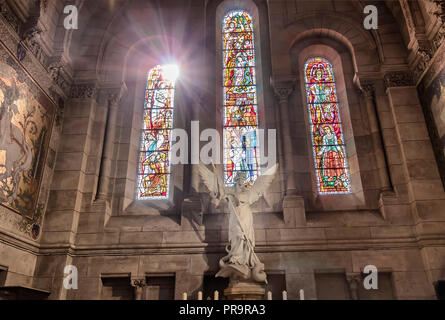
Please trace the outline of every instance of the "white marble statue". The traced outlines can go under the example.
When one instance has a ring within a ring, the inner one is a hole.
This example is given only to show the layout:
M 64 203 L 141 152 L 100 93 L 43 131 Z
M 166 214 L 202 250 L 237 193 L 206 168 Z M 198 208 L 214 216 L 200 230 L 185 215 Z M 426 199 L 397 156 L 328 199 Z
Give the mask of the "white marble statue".
M 228 202 L 228 206 L 230 210 L 229 225 L 229 245 L 225 248 L 228 254 L 220 260 L 220 270 L 216 276 L 237 279 L 252 280 L 256 282 L 267 282 L 266 274 L 264 271 L 264 265 L 259 259 L 254 251 L 255 247 L 255 242 L 252 212 L 250 206 L 254 204 L 259 198 L 262 193 L 267 190 L 275 176 L 277 165 L 273 166 L 257 179 L 255 183 L 249 188 L 245 187 L 246 176 L 244 172 L 239 172 L 236 177 L 234 187 L 226 187 L 213 166 L 213 172 L 208 169 L 203 165 L 199 165 L 199 170 L 200 174 L 212 197 L 218 201 L 224 200 Z

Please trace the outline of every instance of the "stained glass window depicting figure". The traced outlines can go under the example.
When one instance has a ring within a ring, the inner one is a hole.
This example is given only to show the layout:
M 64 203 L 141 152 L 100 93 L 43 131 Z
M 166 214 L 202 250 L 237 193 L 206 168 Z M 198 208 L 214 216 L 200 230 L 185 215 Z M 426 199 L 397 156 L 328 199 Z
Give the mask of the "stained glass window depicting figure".
M 170 178 L 171 168 L 170 159 L 171 137 L 173 126 L 174 92 L 176 78 L 173 74 L 171 66 L 162 66 L 158 65 L 150 70 L 148 76 L 145 95 L 142 134 L 138 169 L 137 194 L 137 199 L 164 199 L 168 198 L 170 186 Z
M 237 174 L 244 171 L 246 178 L 245 183 L 248 187 L 254 183 L 258 175 L 258 163 L 259 155 L 257 135 L 258 120 L 257 113 L 257 93 L 255 69 L 254 37 L 252 17 L 246 11 L 231 11 L 223 18 L 223 94 L 224 118 L 224 177 L 226 185 L 233 186 Z
M 307 102 L 309 111 L 312 140 L 312 146 L 317 180 L 318 192 L 321 194 L 338 194 L 351 192 L 351 186 L 344 140 L 339 110 L 340 107 L 338 101 L 334 76 L 333 68 L 330 62 L 323 58 L 317 57 L 308 60 L 305 65 L 305 77 Z

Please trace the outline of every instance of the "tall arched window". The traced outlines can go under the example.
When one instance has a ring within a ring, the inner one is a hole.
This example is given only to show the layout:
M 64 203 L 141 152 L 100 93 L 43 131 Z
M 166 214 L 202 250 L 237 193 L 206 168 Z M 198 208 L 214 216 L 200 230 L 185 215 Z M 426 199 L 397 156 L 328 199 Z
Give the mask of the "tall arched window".
M 258 161 L 259 157 L 257 137 L 258 118 L 257 113 L 257 93 L 255 69 L 254 37 L 252 17 L 247 12 L 236 10 L 225 15 L 222 28 L 223 46 L 223 95 L 224 117 L 224 151 L 225 185 L 233 186 L 238 173 L 242 172 L 246 173 L 245 185 L 251 185 L 258 178 Z
M 171 167 L 170 160 L 171 138 L 173 126 L 174 94 L 175 81 L 178 73 L 176 66 L 167 65 L 163 66 L 158 65 L 150 70 L 147 81 L 145 96 L 143 122 L 138 171 L 137 194 L 137 199 L 165 199 L 169 197 Z
M 324 58 L 316 57 L 308 60 L 305 64 L 305 77 L 307 102 L 309 111 L 312 140 L 312 146 L 317 180 L 318 192 L 321 194 L 339 194 L 351 192 L 351 186 L 344 140 L 339 110 L 339 106 L 332 64 Z

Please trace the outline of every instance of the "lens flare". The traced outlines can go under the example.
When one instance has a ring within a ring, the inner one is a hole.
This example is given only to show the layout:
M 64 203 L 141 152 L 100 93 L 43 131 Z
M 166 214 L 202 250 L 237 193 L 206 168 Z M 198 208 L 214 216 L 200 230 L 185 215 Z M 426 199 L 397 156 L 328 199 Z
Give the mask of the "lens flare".
M 179 76 L 179 72 L 180 74 L 179 67 L 176 65 L 167 65 L 163 66 L 163 74 L 165 78 L 174 83 Z

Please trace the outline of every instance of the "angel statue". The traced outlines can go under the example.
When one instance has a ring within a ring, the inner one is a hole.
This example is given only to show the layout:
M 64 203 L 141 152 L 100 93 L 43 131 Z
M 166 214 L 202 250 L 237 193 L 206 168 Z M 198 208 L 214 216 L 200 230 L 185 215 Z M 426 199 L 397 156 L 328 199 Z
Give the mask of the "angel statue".
M 253 218 L 251 207 L 259 198 L 262 193 L 267 190 L 275 176 L 277 168 L 277 163 L 262 175 L 258 177 L 256 181 L 251 187 L 247 187 L 245 183 L 247 179 L 247 173 L 243 171 L 238 172 L 235 178 L 235 185 L 232 187 L 225 187 L 224 183 L 217 173 L 213 164 L 213 172 L 201 164 L 199 170 L 201 176 L 210 193 L 211 197 L 219 202 L 222 201 L 227 201 L 230 212 L 229 221 L 229 245 L 225 247 L 228 254 L 219 261 L 220 270 L 215 277 L 223 277 L 234 279 L 252 280 L 256 282 L 267 283 L 267 277 L 264 271 L 264 265 L 255 253 L 255 242 L 253 222 Z

